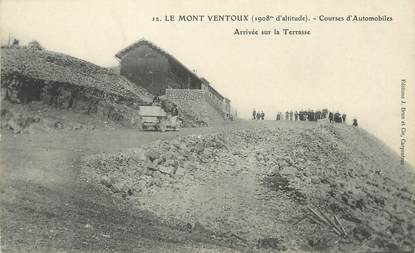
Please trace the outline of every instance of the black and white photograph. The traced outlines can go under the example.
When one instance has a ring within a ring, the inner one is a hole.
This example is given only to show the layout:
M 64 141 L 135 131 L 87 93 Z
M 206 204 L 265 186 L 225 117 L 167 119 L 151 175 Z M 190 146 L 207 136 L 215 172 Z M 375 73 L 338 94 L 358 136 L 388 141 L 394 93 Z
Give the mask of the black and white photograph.
M 163 252 L 191 253 L 236 252 L 385 252 L 415 253 L 415 1 L 325 0 L 208 0 L 153 0 L 0 0 L 1 84 L 0 123 L 0 252 L 58 253 Z

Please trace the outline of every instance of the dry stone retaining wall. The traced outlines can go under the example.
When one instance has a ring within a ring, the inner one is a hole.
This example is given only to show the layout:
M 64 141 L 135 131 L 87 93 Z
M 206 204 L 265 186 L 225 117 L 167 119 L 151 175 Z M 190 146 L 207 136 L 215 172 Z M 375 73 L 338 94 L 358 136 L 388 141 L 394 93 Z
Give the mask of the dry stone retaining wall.
M 204 100 L 205 98 L 205 91 L 197 89 L 166 89 L 166 95 L 168 99 L 176 99 L 195 100 Z
M 167 99 L 177 104 L 182 113 L 185 113 L 195 115 L 195 118 L 199 119 L 202 121 L 207 122 L 207 124 L 213 124 L 221 122 L 224 120 L 223 113 L 218 105 L 212 102 L 212 100 L 205 91 L 197 89 L 166 89 L 166 95 Z

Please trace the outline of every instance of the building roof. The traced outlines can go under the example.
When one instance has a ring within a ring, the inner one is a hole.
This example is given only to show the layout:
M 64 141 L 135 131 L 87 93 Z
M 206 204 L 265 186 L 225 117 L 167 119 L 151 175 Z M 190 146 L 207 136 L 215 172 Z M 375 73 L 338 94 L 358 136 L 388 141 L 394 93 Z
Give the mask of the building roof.
M 133 50 L 139 47 L 139 46 L 146 45 L 150 47 L 158 52 L 163 55 L 170 60 L 176 63 L 186 70 L 188 72 L 194 77 L 199 80 L 199 81 L 209 85 L 209 87 L 223 99 L 224 97 L 211 85 L 210 84 L 208 80 L 207 80 L 203 77 L 198 76 L 197 74 L 190 70 L 182 63 L 176 58 L 150 41 L 147 40 L 143 38 L 134 43 L 127 47 L 119 51 L 115 56 L 120 60 L 132 50 Z
M 116 56 L 116 58 L 120 60 L 132 50 L 133 50 L 139 47 L 139 46 L 146 45 L 150 47 L 154 50 L 165 56 L 165 57 L 174 62 L 183 68 L 188 72 L 195 78 L 201 81 L 200 77 L 197 74 L 190 70 L 182 63 L 176 58 L 150 41 L 149 41 L 145 39 L 141 39 L 136 42 L 119 51 L 115 56 Z

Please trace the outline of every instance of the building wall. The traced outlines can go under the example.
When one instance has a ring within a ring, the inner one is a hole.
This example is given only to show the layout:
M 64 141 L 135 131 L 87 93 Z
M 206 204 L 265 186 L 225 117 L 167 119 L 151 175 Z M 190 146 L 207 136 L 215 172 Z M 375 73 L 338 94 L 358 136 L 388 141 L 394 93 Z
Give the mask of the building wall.
M 166 97 L 169 99 L 180 99 L 193 100 L 195 101 L 200 100 L 204 100 L 205 98 L 205 91 L 197 89 L 167 89 L 166 92 Z
M 214 109 L 220 114 L 223 116 L 230 112 L 228 111 L 224 111 L 224 109 L 223 100 L 219 100 L 216 96 L 208 91 L 200 89 L 167 89 L 166 92 L 166 97 L 171 100 L 176 100 L 178 99 L 192 101 L 197 101 L 206 102 Z
M 224 121 L 224 116 L 223 112 L 219 110 L 208 101 L 206 92 L 200 89 L 166 89 L 166 97 L 171 101 L 178 105 L 180 115 L 187 114 L 195 115 L 197 119 L 201 122 L 205 122 L 209 125 L 220 123 Z
M 226 113 L 231 114 L 231 111 L 230 100 L 226 98 L 224 98 L 222 102 L 223 111 Z
M 136 84 L 145 88 L 153 94 L 164 94 L 168 81 L 169 63 L 167 58 L 150 47 L 145 45 L 142 45 L 132 50 L 122 58 L 120 74 Z

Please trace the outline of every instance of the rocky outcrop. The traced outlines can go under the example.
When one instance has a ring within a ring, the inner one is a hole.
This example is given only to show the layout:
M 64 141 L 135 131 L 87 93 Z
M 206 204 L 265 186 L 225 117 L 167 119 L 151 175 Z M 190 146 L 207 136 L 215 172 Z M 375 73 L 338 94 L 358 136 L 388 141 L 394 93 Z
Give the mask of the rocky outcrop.
M 30 113 L 34 103 L 43 103 L 47 107 L 57 110 L 62 110 L 94 116 L 99 118 L 103 121 L 109 121 L 116 122 L 122 125 L 131 127 L 139 124 L 138 106 L 152 101 L 150 95 L 142 88 L 136 86 L 120 76 L 108 70 L 87 62 L 65 55 L 43 50 L 32 45 L 27 48 L 2 48 L 1 71 L 2 121 L 2 128 L 11 130 L 15 133 L 21 132 L 32 123 L 40 123 L 40 113 L 34 121 Z M 13 108 L 13 104 L 20 105 L 18 112 Z M 53 115 L 47 115 L 43 114 L 42 117 L 53 118 Z M 22 109 L 26 106 L 26 112 Z

